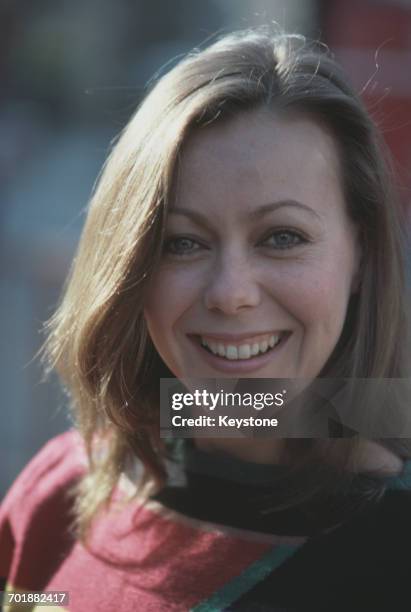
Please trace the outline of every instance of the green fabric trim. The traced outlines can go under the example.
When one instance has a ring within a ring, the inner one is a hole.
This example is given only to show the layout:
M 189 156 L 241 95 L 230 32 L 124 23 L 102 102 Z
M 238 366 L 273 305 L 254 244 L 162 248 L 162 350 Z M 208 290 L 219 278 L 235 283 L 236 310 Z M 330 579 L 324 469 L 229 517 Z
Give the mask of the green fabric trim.
M 387 479 L 387 486 L 389 489 L 400 490 L 411 490 L 411 460 L 407 460 L 404 464 L 403 470 L 399 476 L 391 477 Z
M 219 612 L 223 610 L 264 579 L 290 557 L 293 555 L 302 544 L 293 546 L 287 545 L 279 545 L 272 549 L 260 559 L 252 564 L 239 575 L 234 578 L 208 599 L 195 606 L 190 612 Z

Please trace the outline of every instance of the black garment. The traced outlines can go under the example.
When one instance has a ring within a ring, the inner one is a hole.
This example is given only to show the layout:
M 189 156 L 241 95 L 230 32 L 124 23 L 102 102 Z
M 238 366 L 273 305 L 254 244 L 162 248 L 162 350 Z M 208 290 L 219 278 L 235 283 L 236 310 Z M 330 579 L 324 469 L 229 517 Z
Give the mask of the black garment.
M 190 517 L 232 527 L 280 535 L 308 535 L 309 539 L 276 569 L 225 609 L 234 612 L 280 611 L 295 612 L 349 612 L 378 611 L 393 612 L 411 609 L 411 594 L 409 587 L 411 575 L 411 491 L 386 488 L 379 500 L 355 505 L 355 491 L 351 500 L 337 509 L 331 499 L 325 511 L 306 506 L 274 512 L 264 512 L 273 486 L 269 484 L 282 468 L 277 466 L 265 466 L 250 464 L 224 456 L 217 457 L 197 450 L 188 444 L 185 451 L 186 486 L 167 486 L 155 498 L 163 504 Z

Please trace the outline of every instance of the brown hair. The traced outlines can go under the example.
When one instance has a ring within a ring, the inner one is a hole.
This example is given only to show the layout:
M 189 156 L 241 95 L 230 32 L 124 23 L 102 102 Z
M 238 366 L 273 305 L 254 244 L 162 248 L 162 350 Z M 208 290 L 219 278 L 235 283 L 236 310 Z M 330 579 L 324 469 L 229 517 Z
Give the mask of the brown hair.
M 393 378 L 406 376 L 407 327 L 400 210 L 391 190 L 391 180 L 380 137 L 365 108 L 326 49 L 315 43 L 307 44 L 304 38 L 261 29 L 228 34 L 207 48 L 194 51 L 155 84 L 118 139 L 104 167 L 93 196 L 84 229 L 59 308 L 47 325 L 48 336 L 44 353 L 50 368 L 56 368 L 70 395 L 76 425 L 84 438 L 90 462 L 88 472 L 76 488 L 78 525 L 83 536 L 99 508 L 108 501 L 129 456 L 137 456 L 146 468 L 146 475 L 161 485 L 166 477 L 164 462 L 165 451 L 158 430 L 159 377 L 171 375 L 149 339 L 142 312 L 148 282 L 161 256 L 164 225 L 179 153 L 190 132 L 244 111 L 263 106 L 286 112 L 295 110 L 310 115 L 332 132 L 339 151 L 347 210 L 360 229 L 362 252 L 361 284 L 351 301 L 343 333 L 321 376 L 357 378 Z M 305 463 L 321 445 L 316 441 L 289 441 L 288 448 Z M 411 456 L 407 441 L 392 440 L 383 442 L 403 457 Z M 355 443 L 346 444 L 345 464 L 353 456 Z M 322 444 L 328 451 L 342 441 L 332 440 Z M 307 496 L 315 496 L 319 489 L 311 486 Z M 104 453 L 94 452 L 103 443 Z

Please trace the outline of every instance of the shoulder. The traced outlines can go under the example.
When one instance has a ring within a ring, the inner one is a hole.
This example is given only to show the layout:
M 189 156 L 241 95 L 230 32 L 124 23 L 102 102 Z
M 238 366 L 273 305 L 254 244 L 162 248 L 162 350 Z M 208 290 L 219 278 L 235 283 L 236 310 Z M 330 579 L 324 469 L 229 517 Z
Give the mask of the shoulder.
M 375 511 L 375 524 L 378 525 L 380 534 L 385 534 L 388 546 L 389 542 L 397 547 L 397 552 L 401 549 L 404 544 L 406 551 L 408 557 L 411 543 L 411 489 L 406 489 L 392 488 L 386 492 L 383 499 Z
M 411 490 L 389 488 L 378 502 L 371 503 L 353 519 L 348 521 L 335 530 L 335 538 L 340 539 L 344 546 L 349 548 L 356 543 L 357 551 L 363 543 L 363 550 L 370 553 L 370 561 L 374 562 L 378 556 L 382 564 L 386 562 L 389 551 L 398 558 L 402 553 L 408 557 L 411 545 Z
M 87 461 L 85 449 L 80 434 L 74 430 L 70 430 L 55 437 L 46 443 L 24 468 L 10 488 L 0 507 L 0 526 L 2 520 L 8 520 L 16 535 L 38 510 L 58 499 L 62 494 L 87 468 Z
M 72 518 L 72 500 L 67 494 L 72 485 L 87 470 L 87 460 L 84 445 L 78 432 L 70 430 L 49 440 L 25 467 L 10 488 L 0 507 L 0 587 L 7 579 L 11 584 L 31 587 L 42 582 L 57 556 L 72 545 L 72 538 L 69 528 Z M 47 533 L 47 541 L 53 541 L 53 552 L 47 553 L 44 543 Z

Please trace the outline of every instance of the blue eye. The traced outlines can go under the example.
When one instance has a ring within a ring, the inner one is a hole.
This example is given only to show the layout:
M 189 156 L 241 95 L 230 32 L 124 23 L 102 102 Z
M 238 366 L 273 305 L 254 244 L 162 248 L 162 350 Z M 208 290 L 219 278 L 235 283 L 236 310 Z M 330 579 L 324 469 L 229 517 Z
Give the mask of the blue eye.
M 260 244 L 274 250 L 282 250 L 294 248 L 308 241 L 303 236 L 294 230 L 282 229 L 272 231 Z M 203 247 L 199 242 L 187 236 L 177 236 L 166 239 L 164 245 L 163 252 L 168 255 L 176 257 L 187 257 L 197 253 Z
M 170 239 L 165 242 L 164 248 L 164 252 L 174 255 L 181 256 L 188 255 L 198 250 L 199 246 L 197 242 L 187 237 L 176 237 Z M 192 248 L 196 246 L 198 248 Z
M 294 231 L 283 229 L 285 230 L 278 230 L 272 233 L 267 237 L 263 243 L 268 245 L 275 249 L 289 249 L 304 243 L 307 242 L 300 234 Z

